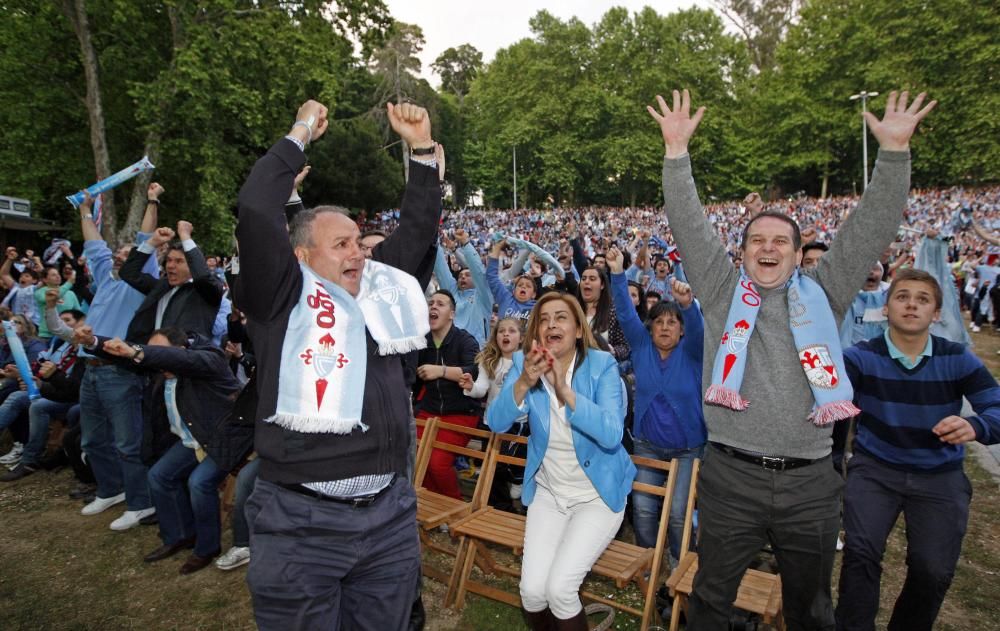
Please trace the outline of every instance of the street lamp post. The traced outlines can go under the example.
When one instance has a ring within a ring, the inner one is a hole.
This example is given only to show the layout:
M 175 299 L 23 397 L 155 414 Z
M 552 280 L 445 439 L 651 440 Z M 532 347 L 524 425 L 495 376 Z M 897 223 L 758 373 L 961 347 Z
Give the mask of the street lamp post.
M 868 163 L 867 140 L 867 123 L 866 118 L 862 115 L 862 134 L 863 156 L 863 171 L 862 190 L 866 190 L 868 179 Z M 866 104 L 868 98 L 873 98 L 878 96 L 878 92 L 861 91 L 860 93 L 852 95 L 848 98 L 853 101 L 860 99 L 861 101 L 863 115 L 867 110 Z
M 512 210 L 517 211 L 517 171 L 516 148 L 516 144 L 513 148 L 513 202 L 514 206 Z

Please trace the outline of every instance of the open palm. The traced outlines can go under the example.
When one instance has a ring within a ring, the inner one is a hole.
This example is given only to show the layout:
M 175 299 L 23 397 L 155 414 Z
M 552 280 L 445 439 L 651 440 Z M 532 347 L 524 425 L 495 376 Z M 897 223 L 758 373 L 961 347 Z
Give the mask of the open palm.
M 908 107 L 909 92 L 905 91 L 897 95 L 897 91 L 892 91 L 888 96 L 885 113 L 881 122 L 872 112 L 864 112 L 869 127 L 883 149 L 895 151 L 907 150 L 909 146 L 909 141 L 919 123 L 938 103 L 935 99 L 921 109 L 927 93 L 921 92 Z
M 688 89 L 681 91 L 673 90 L 673 107 L 669 108 L 661 95 L 656 96 L 659 107 L 659 112 L 651 106 L 647 106 L 647 110 L 660 126 L 666 148 L 666 155 L 670 158 L 676 158 L 686 153 L 689 140 L 693 135 L 701 120 L 705 110 L 704 106 L 698 108 L 693 117 L 690 114 L 690 97 Z

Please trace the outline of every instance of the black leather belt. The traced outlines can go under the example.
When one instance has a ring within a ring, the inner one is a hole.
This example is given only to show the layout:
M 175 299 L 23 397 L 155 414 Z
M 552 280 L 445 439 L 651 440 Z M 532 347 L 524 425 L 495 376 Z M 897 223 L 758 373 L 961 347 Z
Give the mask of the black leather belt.
M 762 467 L 763 469 L 773 471 L 783 471 L 811 465 L 827 458 L 811 459 L 793 458 L 761 455 L 748 453 L 720 443 L 711 442 L 710 445 L 719 451 L 739 460 L 745 461 Z
M 335 503 L 346 504 L 356 508 L 371 506 L 378 498 L 384 494 L 392 487 L 395 482 L 395 478 L 385 487 L 374 494 L 356 497 L 342 497 L 330 496 L 300 484 L 274 483 L 287 490 L 316 499 Z

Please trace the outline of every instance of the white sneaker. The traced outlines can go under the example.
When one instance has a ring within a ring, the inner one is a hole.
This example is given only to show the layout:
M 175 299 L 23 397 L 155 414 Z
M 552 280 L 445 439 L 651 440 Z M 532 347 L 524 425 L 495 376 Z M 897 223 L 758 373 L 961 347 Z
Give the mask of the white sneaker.
M 12 465 L 16 464 L 20 461 L 24 448 L 23 444 L 19 442 L 14 442 L 10 451 L 6 454 L 0 457 L 0 464 L 7 465 Z
M 98 514 L 115 505 L 125 501 L 125 493 L 120 494 L 107 498 L 96 497 L 93 501 L 83 507 L 80 514 L 87 516 Z
M 973 325 L 971 330 L 974 332 L 978 332 L 977 333 L 981 331 L 981 328 L 978 326 Z
M 841 536 L 839 534 L 838 537 L 836 544 L 836 550 L 841 552 L 844 548 L 844 542 Z
M 111 529 L 117 531 L 124 531 L 139 525 L 141 519 L 155 513 L 155 507 L 135 511 L 127 510 L 118 518 L 109 525 Z
M 250 551 L 249 547 L 233 546 L 224 554 L 218 558 L 215 562 L 217 568 L 224 571 L 228 571 L 249 563 L 250 557 Z

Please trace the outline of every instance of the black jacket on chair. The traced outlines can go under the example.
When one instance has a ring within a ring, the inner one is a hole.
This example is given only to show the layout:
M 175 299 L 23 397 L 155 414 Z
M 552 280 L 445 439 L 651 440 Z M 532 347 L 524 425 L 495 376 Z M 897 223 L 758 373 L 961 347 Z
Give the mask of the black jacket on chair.
M 212 328 L 219 310 L 224 291 L 221 281 L 208 268 L 203 254 L 198 247 L 184 253 L 192 276 L 192 281 L 180 286 L 177 292 L 171 299 L 163 316 L 161 327 L 175 327 L 190 332 L 194 332 L 210 339 L 212 335 Z M 146 343 L 155 328 L 156 311 L 159 300 L 172 289 L 165 277 L 157 279 L 141 271 L 151 254 L 142 252 L 134 248 L 120 270 L 120 279 L 147 296 L 136 311 L 127 331 L 126 339 L 132 342 Z

